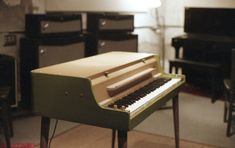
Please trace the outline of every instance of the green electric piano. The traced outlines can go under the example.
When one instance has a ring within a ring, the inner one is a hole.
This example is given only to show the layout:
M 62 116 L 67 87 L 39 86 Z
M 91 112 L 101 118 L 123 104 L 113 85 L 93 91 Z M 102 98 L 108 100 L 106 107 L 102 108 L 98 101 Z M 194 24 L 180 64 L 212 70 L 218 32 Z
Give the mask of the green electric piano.
M 179 148 L 178 100 L 178 94 L 185 81 L 185 76 L 176 74 L 167 74 L 163 72 L 160 66 L 160 61 L 157 55 L 145 53 L 117 52 L 111 52 L 86 58 L 46 67 L 31 71 L 32 79 L 32 88 L 33 108 L 34 112 L 42 116 L 41 123 L 41 148 L 46 148 L 48 144 L 48 137 L 50 118 L 69 121 L 113 129 L 112 140 L 112 147 L 114 147 L 115 138 L 117 132 L 118 144 L 119 148 L 127 148 L 127 137 L 128 131 L 132 130 L 137 125 L 152 113 L 166 104 L 169 100 L 173 99 L 173 107 L 176 147 Z

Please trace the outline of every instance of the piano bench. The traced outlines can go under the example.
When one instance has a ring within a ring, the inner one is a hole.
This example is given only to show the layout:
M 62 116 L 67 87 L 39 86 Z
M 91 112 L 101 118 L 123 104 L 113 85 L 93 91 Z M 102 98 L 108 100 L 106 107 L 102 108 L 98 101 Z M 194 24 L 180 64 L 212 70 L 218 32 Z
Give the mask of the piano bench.
M 220 64 L 212 63 L 206 63 L 194 61 L 182 59 L 175 59 L 173 60 L 169 60 L 169 71 L 171 74 L 174 67 L 175 69 L 175 73 L 177 74 L 180 67 L 184 72 L 184 69 L 188 69 L 192 68 L 192 67 L 196 69 L 200 69 L 200 70 L 202 73 L 205 72 L 209 73 L 211 77 L 210 82 L 210 87 L 212 102 L 215 102 L 218 98 L 217 91 L 220 87 L 217 83 L 217 81 L 215 81 L 219 78 L 219 74 L 223 73 L 222 72 L 222 68 Z M 187 81 L 187 74 L 186 76 L 186 83 Z

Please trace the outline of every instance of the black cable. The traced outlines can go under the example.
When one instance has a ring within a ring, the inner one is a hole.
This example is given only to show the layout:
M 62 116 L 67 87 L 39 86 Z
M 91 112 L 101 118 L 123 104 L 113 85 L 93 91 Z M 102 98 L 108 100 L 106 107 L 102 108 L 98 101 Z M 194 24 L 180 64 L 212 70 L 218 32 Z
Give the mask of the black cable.
M 50 148 L 50 145 L 53 138 L 54 137 L 57 126 L 58 122 L 58 120 L 57 118 L 54 126 L 54 129 L 48 144 L 48 148 Z

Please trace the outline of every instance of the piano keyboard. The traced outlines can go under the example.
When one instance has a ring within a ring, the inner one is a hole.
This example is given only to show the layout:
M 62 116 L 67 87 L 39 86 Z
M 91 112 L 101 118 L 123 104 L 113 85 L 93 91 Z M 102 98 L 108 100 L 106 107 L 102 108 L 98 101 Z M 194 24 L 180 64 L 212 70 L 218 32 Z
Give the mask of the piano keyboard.
M 173 79 L 167 78 L 159 78 L 154 81 L 138 90 L 120 99 L 109 105 L 108 106 L 108 107 L 120 109 L 125 110 L 131 113 L 133 112 L 150 101 L 156 98 L 157 97 L 166 90 L 168 89 L 181 80 L 182 79 L 176 78 L 171 78 Z

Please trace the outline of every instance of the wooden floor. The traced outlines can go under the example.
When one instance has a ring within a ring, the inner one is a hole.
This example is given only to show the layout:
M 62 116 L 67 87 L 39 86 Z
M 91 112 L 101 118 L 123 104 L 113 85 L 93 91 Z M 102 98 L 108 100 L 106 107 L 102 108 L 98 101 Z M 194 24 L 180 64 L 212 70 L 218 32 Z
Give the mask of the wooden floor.
M 81 125 L 60 134 L 55 137 L 54 138 L 51 143 L 51 148 L 111 148 L 111 130 L 97 127 L 84 125 Z M 174 148 L 174 140 L 173 138 L 160 136 L 146 133 L 134 131 L 132 131 L 128 133 L 128 148 Z M 180 142 L 181 148 L 219 148 L 217 147 L 216 147 L 200 144 L 182 140 Z M 37 145 L 36 148 L 39 148 L 39 145 Z

